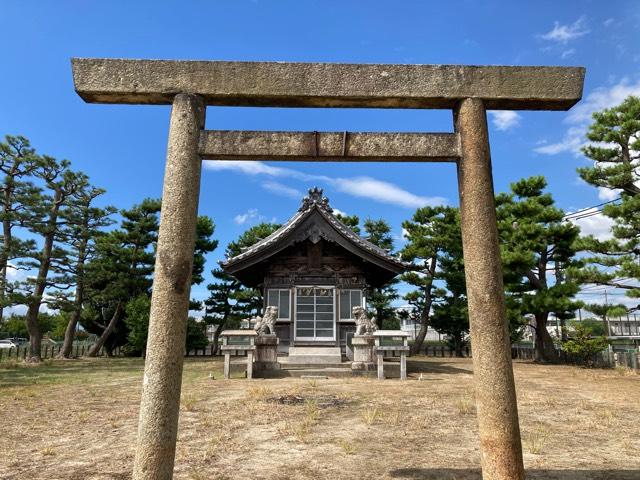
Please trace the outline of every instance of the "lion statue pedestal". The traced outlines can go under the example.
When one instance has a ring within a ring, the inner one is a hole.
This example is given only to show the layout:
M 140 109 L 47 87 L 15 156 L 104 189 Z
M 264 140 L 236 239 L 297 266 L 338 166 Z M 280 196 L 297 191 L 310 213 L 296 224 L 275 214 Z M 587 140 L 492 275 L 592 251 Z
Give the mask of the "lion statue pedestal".
M 277 358 L 277 347 L 279 341 L 275 333 L 275 325 L 277 318 L 278 308 L 274 306 L 267 306 L 263 317 L 256 317 L 254 327 L 258 335 L 255 339 L 255 356 L 254 369 L 258 374 L 280 369 L 280 365 Z
M 376 371 L 376 359 L 374 350 L 375 344 L 375 338 L 372 334 L 377 330 L 377 326 L 375 317 L 369 317 L 365 309 L 360 306 L 353 307 L 352 313 L 356 323 L 356 332 L 352 339 L 353 356 L 354 356 L 351 367 L 353 375 L 365 375 Z

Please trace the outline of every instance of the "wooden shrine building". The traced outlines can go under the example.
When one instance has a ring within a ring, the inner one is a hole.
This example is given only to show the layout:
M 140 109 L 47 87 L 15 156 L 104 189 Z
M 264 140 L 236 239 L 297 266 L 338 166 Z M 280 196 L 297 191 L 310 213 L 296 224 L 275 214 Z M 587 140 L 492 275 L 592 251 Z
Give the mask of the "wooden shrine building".
M 369 289 L 382 286 L 407 269 L 408 265 L 399 259 L 356 234 L 336 217 L 321 189 L 316 187 L 309 190 L 298 212 L 275 232 L 240 254 L 222 262 L 223 269 L 249 287 L 259 288 L 263 292 L 264 306 L 278 306 L 276 329 L 281 351 L 292 352 L 291 347 L 339 347 L 344 354 L 347 339 L 355 330 L 355 321 L 352 317 L 352 307 L 365 306 Z

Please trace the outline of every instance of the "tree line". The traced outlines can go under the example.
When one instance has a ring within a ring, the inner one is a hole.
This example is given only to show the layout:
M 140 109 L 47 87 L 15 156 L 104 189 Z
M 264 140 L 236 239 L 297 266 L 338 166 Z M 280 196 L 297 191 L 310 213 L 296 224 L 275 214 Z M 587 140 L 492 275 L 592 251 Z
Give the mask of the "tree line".
M 146 199 L 128 209 L 100 206 L 105 190 L 91 184 L 86 174 L 72 170 L 70 162 L 38 154 L 25 137 L 7 136 L 0 146 L 2 238 L 0 242 L 0 331 L 14 331 L 21 326 L 30 338 L 30 361 L 39 361 L 43 329 L 52 327 L 64 340 L 61 357 L 69 357 L 78 330 L 96 335 L 96 341 L 87 355 L 109 354 L 119 345 L 131 354 L 145 354 L 153 273 L 161 200 Z M 640 141 L 640 99 L 631 96 L 619 106 L 596 113 L 586 136 L 590 142 L 582 151 L 593 164 L 578 170 L 580 177 L 593 186 L 619 193 L 619 199 L 604 206 L 602 213 L 613 220 L 612 238 L 605 241 L 583 235 L 555 203 L 542 176 L 530 177 L 511 184 L 510 191 L 496 195 L 508 321 L 513 342 L 519 340 L 528 317 L 534 317 L 536 359 L 555 362 L 558 353 L 546 326 L 552 313 L 562 322 L 563 341 L 568 341 L 566 323 L 580 306 L 604 316 L 632 310 L 619 305 L 585 305 L 575 297 L 585 283 L 624 289 L 629 297 L 640 298 L 640 202 L 638 180 Z M 368 304 L 383 327 L 396 327 L 400 318 L 412 317 L 420 326 L 413 349 L 419 351 L 430 327 L 445 335 L 454 349 L 461 353 L 469 330 L 459 210 L 453 206 L 421 207 L 403 225 L 404 239 L 400 249 L 386 220 L 339 215 L 342 222 L 371 242 L 411 263 L 412 269 L 388 285 L 368 292 Z M 191 309 L 203 312 L 202 322 L 189 318 L 187 348 L 201 348 L 207 344 L 205 325 L 216 325 L 218 332 L 262 310 L 261 292 L 246 287 L 217 267 L 212 269 L 208 298 L 202 302 L 192 301 Z M 214 221 L 207 216 L 198 217 L 192 284 L 204 282 L 205 255 L 217 249 Z M 252 227 L 224 248 L 226 256 L 233 256 L 275 231 L 280 225 L 265 223 Z M 402 281 L 410 288 L 402 297 L 412 308 L 399 311 L 392 306 L 401 298 L 397 288 Z M 21 305 L 26 314 L 6 316 L 6 310 Z M 217 333 L 212 341 L 214 350 L 219 342 Z

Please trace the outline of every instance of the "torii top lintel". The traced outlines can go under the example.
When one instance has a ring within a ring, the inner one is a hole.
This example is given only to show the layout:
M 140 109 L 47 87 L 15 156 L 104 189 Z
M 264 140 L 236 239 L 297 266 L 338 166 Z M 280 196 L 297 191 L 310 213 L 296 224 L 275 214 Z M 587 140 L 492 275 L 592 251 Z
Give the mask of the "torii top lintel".
M 171 104 L 176 93 L 188 93 L 200 95 L 207 105 L 233 106 L 390 108 L 454 108 L 457 102 L 465 98 L 482 98 L 486 109 L 517 110 L 567 110 L 581 99 L 585 69 L 580 67 L 423 65 L 207 61 L 182 61 L 74 58 L 72 64 L 75 89 L 84 100 L 91 103 L 154 104 Z

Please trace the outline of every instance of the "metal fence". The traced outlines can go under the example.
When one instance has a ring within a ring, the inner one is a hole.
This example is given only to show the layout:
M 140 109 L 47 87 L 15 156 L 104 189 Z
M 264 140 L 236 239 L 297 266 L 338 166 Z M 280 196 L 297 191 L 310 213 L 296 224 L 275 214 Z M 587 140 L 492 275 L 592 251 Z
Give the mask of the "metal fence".
M 573 365 L 587 365 L 599 368 L 609 368 L 622 367 L 640 371 L 640 352 L 615 352 L 603 351 L 587 357 L 583 356 L 573 355 L 563 351 L 558 351 L 561 363 Z M 432 357 L 456 357 L 456 351 L 447 345 L 426 345 L 424 349 L 424 355 Z M 535 360 L 535 351 L 532 347 L 518 346 L 512 346 L 511 351 L 512 359 L 517 360 Z M 471 357 L 471 352 L 468 346 L 462 349 L 462 357 Z
M 5 349 L 0 349 L 0 361 L 19 360 L 26 360 L 29 354 L 29 344 L 15 348 Z M 41 356 L 42 360 L 54 358 L 59 354 L 63 345 L 53 344 L 51 345 L 43 345 L 41 348 Z M 85 355 L 88 352 L 92 345 L 88 344 L 78 344 L 73 346 L 71 355 L 77 357 Z M 122 355 L 119 346 L 111 353 L 115 356 Z M 99 356 L 105 355 L 104 348 L 99 352 Z

